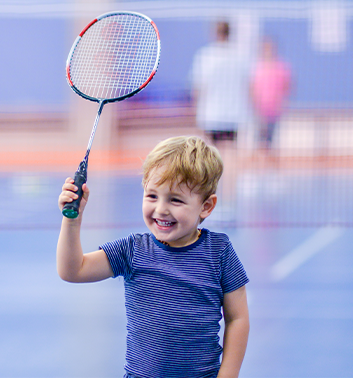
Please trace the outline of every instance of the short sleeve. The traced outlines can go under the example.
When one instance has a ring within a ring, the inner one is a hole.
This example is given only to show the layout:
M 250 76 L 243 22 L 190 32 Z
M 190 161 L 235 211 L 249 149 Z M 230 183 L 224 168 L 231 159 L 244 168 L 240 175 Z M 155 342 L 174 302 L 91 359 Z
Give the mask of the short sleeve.
M 108 242 L 98 247 L 105 252 L 111 265 L 114 274 L 114 278 L 118 276 L 123 276 L 126 280 L 132 275 L 133 265 L 133 254 L 135 246 L 135 240 L 134 235 L 131 234 L 130 236 L 110 242 Z
M 244 285 L 249 282 L 247 275 L 244 268 L 237 255 L 230 241 L 229 241 L 226 246 L 221 256 L 221 284 L 223 293 L 227 293 L 236 290 Z

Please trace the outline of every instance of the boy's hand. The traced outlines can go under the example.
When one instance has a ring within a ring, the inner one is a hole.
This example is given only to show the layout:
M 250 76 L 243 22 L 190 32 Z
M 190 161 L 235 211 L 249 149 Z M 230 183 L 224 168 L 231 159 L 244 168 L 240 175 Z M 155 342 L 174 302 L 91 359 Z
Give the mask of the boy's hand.
M 65 204 L 69 203 L 78 198 L 77 194 L 75 193 L 78 189 L 74 184 L 74 180 L 70 177 L 65 180 L 65 181 L 64 185 L 63 185 L 61 194 L 59 195 L 58 204 L 60 211 L 62 211 Z M 87 203 L 89 195 L 89 190 L 86 184 L 83 184 L 82 188 L 83 192 L 83 195 L 80 204 L 79 213 L 82 214 Z

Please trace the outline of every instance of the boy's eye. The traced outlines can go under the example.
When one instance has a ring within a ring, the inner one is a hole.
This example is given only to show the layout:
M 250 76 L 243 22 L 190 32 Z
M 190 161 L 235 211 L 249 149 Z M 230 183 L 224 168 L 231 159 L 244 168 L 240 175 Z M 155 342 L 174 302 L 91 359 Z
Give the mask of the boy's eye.
M 156 199 L 158 197 L 154 194 L 149 194 L 145 197 L 152 199 Z
M 170 201 L 177 203 L 183 203 L 183 201 L 177 198 L 172 198 L 172 200 Z

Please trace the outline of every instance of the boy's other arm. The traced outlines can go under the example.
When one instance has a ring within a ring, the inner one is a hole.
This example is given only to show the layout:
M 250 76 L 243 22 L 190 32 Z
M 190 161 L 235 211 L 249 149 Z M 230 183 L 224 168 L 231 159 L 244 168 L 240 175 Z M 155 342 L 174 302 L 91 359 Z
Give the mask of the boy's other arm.
M 84 183 L 83 188 L 84 193 L 80 205 L 80 215 L 75 219 L 71 219 L 63 217 L 57 248 L 57 270 L 60 277 L 64 280 L 70 282 L 93 282 L 102 280 L 113 276 L 112 268 L 104 251 L 101 250 L 84 255 L 82 249 L 80 238 L 80 234 L 83 211 L 88 199 L 89 191 Z M 68 178 L 65 182 L 62 192 L 59 197 L 59 207 L 61 211 L 65 203 L 71 201 L 78 196 L 74 192 L 78 189 L 74 187 L 72 178 Z
M 221 366 L 217 378 L 238 378 L 241 365 L 244 357 L 248 339 L 249 329 L 249 318 L 247 300 L 245 284 L 244 286 L 234 291 L 224 295 L 223 310 L 224 314 L 225 326 L 223 346 L 223 354 Z

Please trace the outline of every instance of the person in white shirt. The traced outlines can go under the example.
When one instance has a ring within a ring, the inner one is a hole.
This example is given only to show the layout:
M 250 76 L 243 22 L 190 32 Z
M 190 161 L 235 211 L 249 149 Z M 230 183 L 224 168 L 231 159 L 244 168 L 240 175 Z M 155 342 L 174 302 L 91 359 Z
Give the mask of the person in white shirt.
M 206 131 L 205 132 L 214 143 L 221 140 L 236 140 L 238 129 L 246 123 L 249 116 L 249 88 L 250 64 L 246 57 L 238 51 L 235 44 L 229 41 L 230 31 L 229 23 L 223 21 L 216 24 L 216 41 L 200 49 L 195 55 L 192 68 L 192 78 L 193 98 L 196 104 L 196 118 L 199 128 Z

